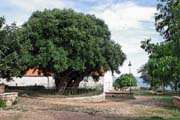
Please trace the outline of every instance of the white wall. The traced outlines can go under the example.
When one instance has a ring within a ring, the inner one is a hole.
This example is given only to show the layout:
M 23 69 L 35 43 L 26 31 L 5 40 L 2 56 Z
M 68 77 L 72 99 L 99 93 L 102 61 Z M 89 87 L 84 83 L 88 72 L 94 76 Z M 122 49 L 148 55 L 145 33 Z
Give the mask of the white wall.
M 13 80 L 9 81 L 9 82 L 4 79 L 0 79 L 0 83 L 4 83 L 5 85 L 12 86 L 17 86 L 15 85 L 20 86 L 26 86 L 41 85 L 46 87 L 46 88 L 50 87 L 50 88 L 54 87 L 55 83 L 54 85 L 54 81 L 53 77 L 26 77 L 19 78 L 13 77 Z M 48 78 L 49 78 L 49 82 L 48 82 Z M 48 84 L 49 83 L 49 86 Z
M 5 85 L 12 86 L 32 86 L 37 85 L 46 86 L 44 87 L 48 88 L 48 78 L 46 77 L 25 77 L 19 78 L 13 77 L 13 80 L 12 80 L 8 82 L 4 79 L 0 79 L 0 83 L 4 83 Z M 91 78 L 93 77 L 88 77 L 88 80 L 86 80 L 88 81 L 84 80 L 81 82 L 80 83 L 79 87 L 84 88 L 95 88 L 99 86 L 102 86 L 103 84 L 103 82 L 101 78 L 98 82 L 96 82 Z M 55 86 L 55 82 L 53 78 L 54 77 L 49 77 L 49 88 L 51 88 Z M 86 79 L 87 79 L 87 77 L 85 78 Z
M 99 81 L 94 81 L 92 77 L 85 77 L 83 81 L 81 83 L 80 81 L 79 87 L 82 88 L 93 88 L 102 87 L 103 83 L 103 79 L 101 78 L 100 77 Z
M 113 90 L 113 80 L 112 73 L 113 72 L 109 71 L 105 73 L 104 78 L 104 92 L 109 92 Z
M 13 80 L 12 80 L 8 82 L 4 79 L 0 79 L 0 83 L 4 83 L 5 85 L 12 86 L 31 86 L 38 85 L 45 86 L 47 88 L 51 88 L 55 86 L 55 82 L 53 78 L 54 77 L 49 77 L 49 82 L 48 81 L 48 77 L 26 77 L 18 78 L 14 77 Z M 100 80 L 97 82 L 96 82 L 91 78 L 93 77 L 88 77 L 88 79 L 87 81 L 85 80 L 80 83 L 79 87 L 84 88 L 82 87 L 89 88 L 94 88 L 99 87 L 103 85 L 104 91 L 104 92 L 108 92 L 113 90 L 113 80 L 112 73 L 109 71 L 105 73 L 104 77 L 100 77 Z M 85 78 L 86 80 L 87 78 L 87 77 Z M 47 84 L 49 83 L 49 85 Z

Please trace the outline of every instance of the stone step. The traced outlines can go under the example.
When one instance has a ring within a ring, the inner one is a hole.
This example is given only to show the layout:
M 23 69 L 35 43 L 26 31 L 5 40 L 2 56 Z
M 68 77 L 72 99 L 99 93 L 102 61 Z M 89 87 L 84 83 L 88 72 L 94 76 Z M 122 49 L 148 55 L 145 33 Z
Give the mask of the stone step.
M 4 84 L 0 84 L 0 93 L 4 93 L 5 91 L 5 85 Z
M 15 102 L 17 101 L 18 97 L 18 92 L 11 92 L 7 93 L 1 93 L 0 96 L 0 101 L 4 101 L 6 104 L 6 106 L 10 106 Z

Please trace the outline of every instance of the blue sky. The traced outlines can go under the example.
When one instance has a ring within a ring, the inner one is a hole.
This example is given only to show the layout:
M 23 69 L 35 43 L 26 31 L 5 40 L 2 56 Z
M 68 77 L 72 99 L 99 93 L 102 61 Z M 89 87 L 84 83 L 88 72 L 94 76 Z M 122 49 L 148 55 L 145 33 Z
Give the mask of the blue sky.
M 124 64 L 120 69 L 123 73 L 128 73 L 128 61 L 130 60 L 132 63 L 132 71 L 135 75 L 139 75 L 136 73 L 140 66 L 147 62 L 148 58 L 147 54 L 140 48 L 140 42 L 146 38 L 152 38 L 154 42 L 159 42 L 163 39 L 159 35 L 155 30 L 154 21 L 154 16 L 156 9 L 157 0 L 1 0 L 0 7 L 0 16 L 4 16 L 6 19 L 8 24 L 15 22 L 19 25 L 23 23 L 28 20 L 33 11 L 46 9 L 61 8 L 59 9 L 67 8 L 71 8 L 79 12 L 91 14 L 95 14 L 99 18 L 103 19 L 109 27 L 112 34 L 112 39 L 121 45 L 123 50 L 127 56 L 127 60 Z

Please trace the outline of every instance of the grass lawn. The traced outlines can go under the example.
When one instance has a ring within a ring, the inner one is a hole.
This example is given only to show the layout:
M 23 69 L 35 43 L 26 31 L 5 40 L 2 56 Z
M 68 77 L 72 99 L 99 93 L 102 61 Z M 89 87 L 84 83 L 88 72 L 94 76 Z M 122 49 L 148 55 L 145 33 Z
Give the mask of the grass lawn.
M 175 94 L 166 93 L 162 94 L 153 93 L 152 91 L 148 90 L 139 90 L 135 91 L 136 94 L 142 96 L 140 95 L 152 97 L 153 101 L 157 107 L 159 109 L 150 109 L 146 111 L 143 112 L 141 116 L 135 119 L 136 120 L 180 120 L 180 109 L 174 107 L 172 100 L 172 98 Z

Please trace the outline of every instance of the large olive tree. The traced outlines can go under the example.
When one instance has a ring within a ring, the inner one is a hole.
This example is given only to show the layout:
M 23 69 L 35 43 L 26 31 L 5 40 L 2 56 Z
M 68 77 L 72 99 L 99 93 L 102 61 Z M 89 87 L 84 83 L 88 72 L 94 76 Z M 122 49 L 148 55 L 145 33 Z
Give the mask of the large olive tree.
M 119 66 L 121 66 L 126 58 L 124 53 L 122 51 L 120 45 L 116 43 L 111 40 L 111 35 L 107 25 L 101 20 L 92 15 L 74 12 L 73 10 L 64 10 L 55 9 L 51 10 L 38 11 L 34 12 L 27 22 L 21 27 L 22 36 L 24 36 L 22 41 L 30 42 L 29 47 L 30 45 L 29 51 L 26 55 L 29 60 L 24 61 L 27 67 L 37 68 L 41 71 L 46 75 L 53 73 L 55 79 L 55 83 L 56 87 L 58 93 L 63 94 L 67 92 L 69 87 L 77 88 L 82 80 L 86 76 L 92 75 L 96 80 L 98 77 L 103 75 L 104 71 L 110 70 L 113 72 L 119 72 Z

